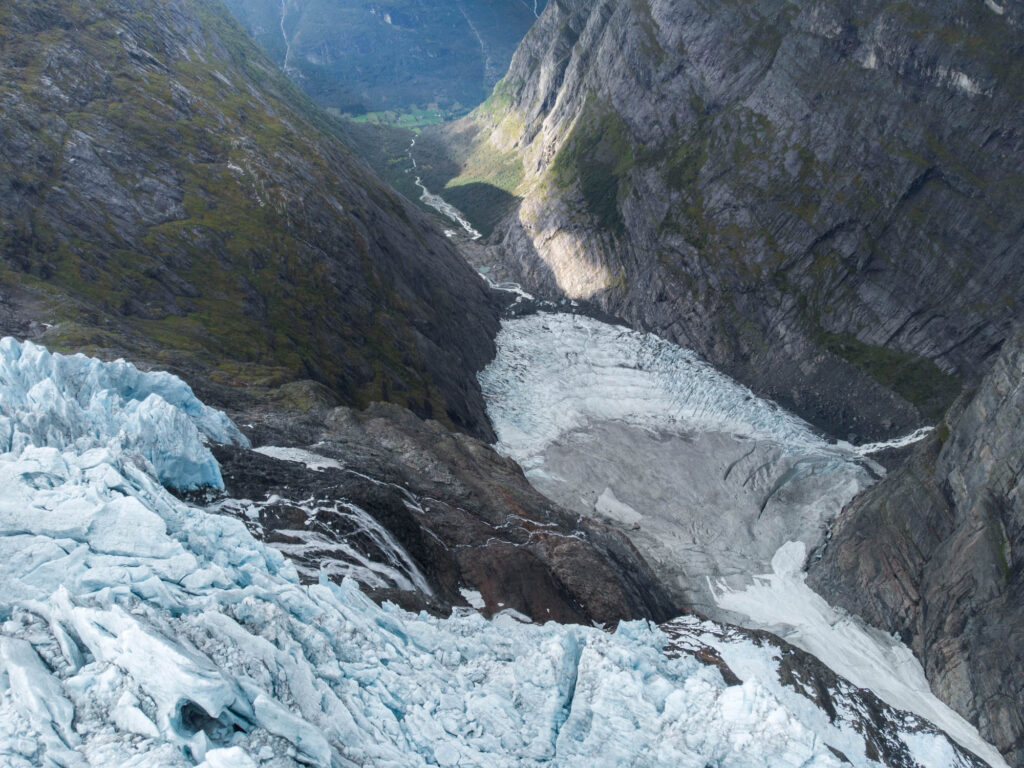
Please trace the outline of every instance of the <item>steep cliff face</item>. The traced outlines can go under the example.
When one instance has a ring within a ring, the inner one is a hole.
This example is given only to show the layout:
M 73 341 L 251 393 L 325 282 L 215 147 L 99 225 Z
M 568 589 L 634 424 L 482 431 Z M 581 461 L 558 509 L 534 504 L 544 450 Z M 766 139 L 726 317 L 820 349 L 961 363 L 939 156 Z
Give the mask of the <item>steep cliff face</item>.
M 332 126 L 250 41 L 220 3 L 205 0 L 68 2 L 30 0 L 0 7 L 0 331 L 38 338 L 52 347 L 130 356 L 181 372 L 212 401 L 229 407 L 239 391 L 269 399 L 322 398 L 353 406 L 386 399 L 480 436 L 490 435 L 474 373 L 492 356 L 497 311 L 485 286 L 429 220 L 380 182 L 331 134 Z M 281 389 L 299 379 L 313 384 Z
M 698 350 L 715 364 L 841 436 L 876 437 L 940 415 L 965 383 L 975 380 L 1024 308 L 1024 255 L 1022 71 L 1024 44 L 1019 7 L 980 2 L 718 3 L 637 0 L 633 2 L 552 2 L 521 46 L 491 98 L 467 121 L 446 131 L 469 180 L 502 188 L 518 197 L 494 236 L 506 261 L 530 289 L 594 301 L 631 322 Z M 520 175 L 507 173 L 508 163 L 523 166 Z
M 836 519 L 830 542 L 810 569 L 809 583 L 825 597 L 886 630 L 899 633 L 923 661 L 934 691 L 971 720 L 1004 754 L 1011 765 L 1024 765 L 1024 649 L 1018 641 L 1024 631 L 1024 484 L 1024 334 L 1015 333 L 967 405 L 954 409 L 932 439 L 896 472 L 858 498 Z

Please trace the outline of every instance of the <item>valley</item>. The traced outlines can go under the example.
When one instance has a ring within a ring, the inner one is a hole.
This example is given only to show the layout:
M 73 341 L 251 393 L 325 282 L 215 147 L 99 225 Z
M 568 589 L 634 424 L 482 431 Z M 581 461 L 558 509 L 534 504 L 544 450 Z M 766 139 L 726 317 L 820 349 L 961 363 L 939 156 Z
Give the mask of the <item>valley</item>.
M 1024 762 L 1024 567 L 1024 317 L 1020 68 L 1024 46 L 1019 8 L 988 3 L 729 3 L 494 0 L 351 2 L 218 0 L 33 0 L 0 11 L 0 763 L 16 768 L 276 768 L 362 766 L 587 766 L 1011 768 Z

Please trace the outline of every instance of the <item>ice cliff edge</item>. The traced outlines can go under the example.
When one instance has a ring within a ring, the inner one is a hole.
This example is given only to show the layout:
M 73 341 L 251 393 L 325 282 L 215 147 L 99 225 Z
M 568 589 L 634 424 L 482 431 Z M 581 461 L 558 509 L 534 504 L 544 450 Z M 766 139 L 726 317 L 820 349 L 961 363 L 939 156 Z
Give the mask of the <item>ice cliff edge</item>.
M 142 459 L 150 464 L 162 485 L 178 489 L 191 489 L 204 486 L 224 487 L 219 467 L 207 447 L 207 441 L 248 445 L 248 441 L 224 414 L 202 404 L 184 381 L 166 372 L 144 372 L 123 360 L 107 363 L 79 354 L 69 356 L 53 353 L 40 346 L 8 337 L 0 340 L 0 452 L 20 454 L 28 446 L 83 452 L 95 448 L 110 448 L 130 459 Z

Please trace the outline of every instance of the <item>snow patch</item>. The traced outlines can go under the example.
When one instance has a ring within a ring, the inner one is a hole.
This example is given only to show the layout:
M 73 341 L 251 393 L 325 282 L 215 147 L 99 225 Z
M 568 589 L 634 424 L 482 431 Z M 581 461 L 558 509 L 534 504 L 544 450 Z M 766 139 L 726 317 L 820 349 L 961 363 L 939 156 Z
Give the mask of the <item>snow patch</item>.
M 830 668 L 857 686 L 869 689 L 890 706 L 911 712 L 933 723 L 961 745 L 997 768 L 1007 767 L 997 750 L 982 739 L 975 728 L 941 701 L 932 693 L 922 667 L 908 647 L 891 636 L 866 626 L 856 618 L 835 609 L 806 585 L 803 567 L 806 557 L 805 545 L 800 542 L 789 542 L 779 549 L 772 561 L 773 573 L 756 577 L 753 584 L 742 590 L 734 590 L 720 583 L 715 591 L 718 606 L 747 617 L 746 625 L 770 631 L 815 656 Z M 950 765 L 954 764 L 925 758 L 921 765 Z
M 486 607 L 486 603 L 479 591 L 462 587 L 459 591 L 462 596 L 470 606 L 476 610 L 484 610 Z
M 618 500 L 610 487 L 606 487 L 597 500 L 594 506 L 596 512 L 626 527 L 638 527 L 643 516 L 632 507 Z
M 951 81 L 956 88 L 970 95 L 979 95 L 983 93 L 982 87 L 965 73 L 958 71 L 952 71 L 950 74 Z
M 299 463 L 312 470 L 335 469 L 344 469 L 343 465 L 338 461 L 305 449 L 290 447 L 268 446 L 256 447 L 253 451 L 272 458 Z

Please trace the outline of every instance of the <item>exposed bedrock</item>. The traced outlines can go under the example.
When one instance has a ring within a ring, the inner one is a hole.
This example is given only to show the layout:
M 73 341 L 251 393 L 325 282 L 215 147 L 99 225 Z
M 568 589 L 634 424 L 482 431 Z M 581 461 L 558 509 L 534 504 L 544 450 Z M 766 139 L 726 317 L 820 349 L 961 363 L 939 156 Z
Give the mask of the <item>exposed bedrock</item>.
M 901 635 L 922 661 L 934 691 L 971 721 L 1002 751 L 1011 765 L 1024 765 L 1024 606 L 1024 485 L 1024 338 L 1018 330 L 1011 338 L 994 366 L 973 395 L 962 400 L 936 432 L 901 468 L 853 501 L 834 523 L 831 541 L 810 568 L 808 582 L 828 600 L 859 615 L 875 625 Z
M 510 608 L 536 620 L 614 623 L 622 619 L 649 618 L 661 622 L 681 612 L 625 536 L 598 522 L 587 520 L 549 501 L 528 484 L 519 466 L 476 439 L 450 432 L 436 422 L 424 422 L 405 409 L 376 403 L 362 413 L 344 407 L 330 412 L 312 451 L 337 460 L 339 466 L 314 471 L 300 464 L 228 447 L 215 448 L 229 496 L 257 503 L 228 508 L 248 520 L 253 531 L 295 557 L 305 578 L 315 581 L 321 565 L 327 565 L 329 576 L 353 575 L 380 595 L 407 605 L 445 611 L 452 605 L 467 605 L 462 589 L 478 592 L 488 614 Z M 385 572 L 379 583 L 336 563 L 374 561 L 386 563 L 397 545 L 412 559 L 409 565 L 394 557 L 398 578 Z M 339 502 L 354 504 L 389 532 L 394 543 L 384 546 L 366 533 L 367 524 L 339 511 Z M 422 573 L 434 598 L 426 600 L 408 565 Z M 344 552 L 337 541 L 345 541 L 359 553 Z
M 458 185 L 485 174 L 480 158 L 490 153 L 497 188 L 512 178 L 516 199 L 492 238 L 505 262 L 527 288 L 551 295 L 590 299 L 629 322 L 696 350 L 718 367 L 839 437 L 860 441 L 888 437 L 940 416 L 964 383 L 975 384 L 1024 308 L 1022 181 L 1024 120 L 1020 106 L 1024 44 L 1019 8 L 979 2 L 762 2 L 747 4 L 657 0 L 637 2 L 552 2 L 523 42 L 491 100 L 448 134 L 459 157 L 467 140 L 476 148 Z M 519 182 L 507 170 L 521 164 Z

